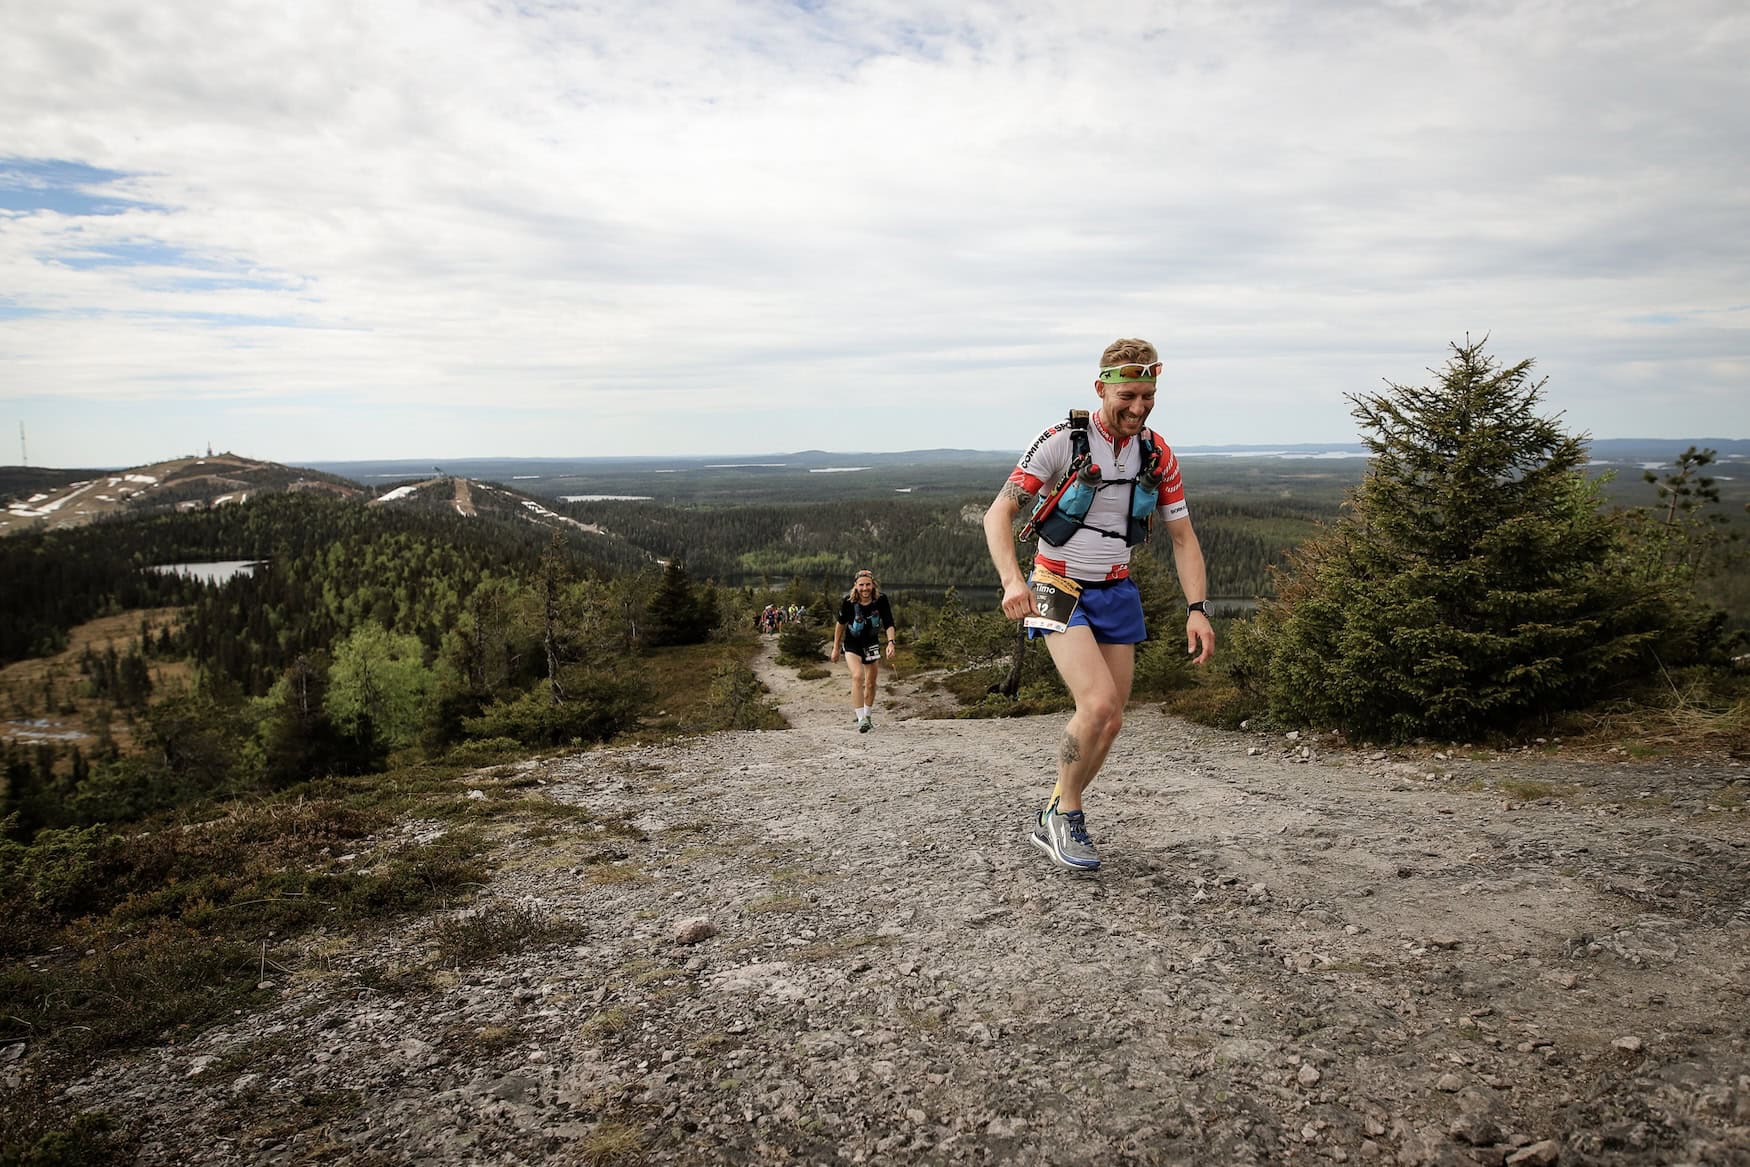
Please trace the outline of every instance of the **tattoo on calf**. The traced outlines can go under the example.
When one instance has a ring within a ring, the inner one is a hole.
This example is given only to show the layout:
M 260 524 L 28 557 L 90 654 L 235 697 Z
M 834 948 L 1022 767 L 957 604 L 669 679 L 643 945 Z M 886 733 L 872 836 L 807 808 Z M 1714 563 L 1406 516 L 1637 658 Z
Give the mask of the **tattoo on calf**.
M 1065 732 L 1060 744 L 1058 755 L 1058 760 L 1065 764 L 1072 764 L 1080 758 L 1081 754 L 1080 743 L 1073 733 Z
M 1021 508 L 1028 506 L 1032 499 L 1032 495 L 1019 484 L 1014 482 L 1006 482 L 999 493 L 999 498 L 1007 498 L 1012 500 Z

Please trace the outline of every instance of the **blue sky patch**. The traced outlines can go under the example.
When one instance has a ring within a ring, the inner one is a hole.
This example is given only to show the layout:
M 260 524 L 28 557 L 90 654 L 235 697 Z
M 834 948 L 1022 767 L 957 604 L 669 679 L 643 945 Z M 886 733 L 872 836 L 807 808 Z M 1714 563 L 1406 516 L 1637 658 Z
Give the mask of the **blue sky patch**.
M 0 157 L 0 210 L 29 212 L 48 211 L 71 216 L 112 215 L 139 209 L 160 209 L 149 204 L 119 196 L 101 189 L 134 175 L 65 160 Z
M 57 257 L 57 263 L 78 270 L 87 270 L 96 268 L 142 266 L 201 267 L 208 266 L 180 247 L 153 242 L 110 243 L 63 254 Z
M 239 259 L 230 261 L 199 254 L 176 245 L 143 239 L 133 241 L 96 244 L 62 252 L 44 258 L 68 268 L 81 271 L 116 268 L 147 268 L 172 269 L 177 273 L 139 279 L 136 285 L 147 290 L 194 293 L 220 293 L 234 291 L 293 291 L 298 286 L 297 281 L 260 272 Z
M 236 327 L 297 328 L 308 327 L 307 323 L 291 316 L 281 315 L 252 315 L 236 313 L 183 311 L 149 314 L 155 318 L 180 320 L 208 326 L 229 328 Z

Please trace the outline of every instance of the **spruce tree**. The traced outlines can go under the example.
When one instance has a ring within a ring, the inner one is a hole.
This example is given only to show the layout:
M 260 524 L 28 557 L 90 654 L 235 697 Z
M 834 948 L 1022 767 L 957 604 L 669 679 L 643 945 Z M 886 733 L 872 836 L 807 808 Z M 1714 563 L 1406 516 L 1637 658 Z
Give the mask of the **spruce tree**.
M 1587 445 L 1536 412 L 1544 382 L 1532 380 L 1530 359 L 1505 367 L 1466 338 L 1426 388 L 1388 384 L 1388 392 L 1349 397 L 1373 461 L 1334 525 L 1292 554 L 1278 582 L 1279 598 L 1266 604 L 1238 655 L 1278 719 L 1331 726 L 1371 739 L 1401 740 L 1421 735 L 1462 739 L 1584 704 L 1610 682 L 1647 666 L 1649 648 L 1667 618 L 1658 583 L 1634 579 L 1624 553 L 1622 528 L 1601 511 L 1598 486 L 1586 477 Z
M 678 559 L 667 564 L 659 584 L 650 600 L 647 611 L 648 640 L 651 645 L 663 646 L 699 643 L 707 639 L 715 622 L 715 611 L 705 611 L 684 564 Z

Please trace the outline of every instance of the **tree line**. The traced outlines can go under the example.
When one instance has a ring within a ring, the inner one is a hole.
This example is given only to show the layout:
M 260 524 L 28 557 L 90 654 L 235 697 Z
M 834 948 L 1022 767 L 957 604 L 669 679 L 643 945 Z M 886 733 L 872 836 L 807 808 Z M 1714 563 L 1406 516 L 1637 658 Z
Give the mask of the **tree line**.
M 285 494 L 203 513 L 128 520 L 0 540 L 0 579 L 9 599 L 1 645 L 15 658 L 62 642 L 71 623 L 130 606 L 182 605 L 180 626 L 122 648 L 87 654 L 81 671 L 90 692 L 137 721 L 138 753 L 54 759 L 54 749 L 11 749 L 3 756 L 14 831 L 131 815 L 193 796 L 369 769 L 400 749 L 440 750 L 472 737 L 541 745 L 606 738 L 636 723 L 645 694 L 630 663 L 657 645 L 690 643 L 742 626 L 780 583 L 826 619 L 853 568 L 872 566 L 890 591 L 983 582 L 991 576 L 978 521 L 985 501 L 827 500 L 741 507 L 598 503 L 572 509 L 612 534 L 557 536 L 534 525 Z M 1195 511 L 1216 594 L 1263 596 L 1258 617 L 1235 627 L 1221 666 L 1257 712 L 1284 724 L 1329 726 L 1374 739 L 1497 733 L 1598 699 L 1654 671 L 1720 665 L 1737 645 L 1726 615 L 1697 590 L 1737 555 L 1704 450 L 1690 450 L 1654 482 L 1656 504 L 1614 511 L 1585 469 L 1585 443 L 1537 413 L 1541 390 L 1528 361 L 1506 367 L 1467 341 L 1433 384 L 1351 398 L 1373 458 L 1339 514 L 1323 500 L 1207 498 Z M 950 595 L 937 610 L 910 605 L 920 651 L 946 665 L 1014 652 L 1007 623 Z M 143 570 L 165 560 L 256 559 L 266 568 L 213 588 Z M 1174 623 L 1164 540 L 1137 556 L 1158 622 Z M 1186 682 L 1165 634 L 1139 658 L 1139 692 Z M 151 695 L 148 657 L 191 659 L 198 679 L 188 691 Z M 1051 680 L 1038 667 L 1001 687 L 1010 696 Z
M 995 584 L 979 521 L 991 495 L 969 495 L 948 501 L 848 499 L 761 504 L 753 506 L 612 501 L 564 504 L 572 517 L 607 528 L 613 536 L 662 559 L 685 547 L 689 566 L 699 574 L 735 584 L 846 576 L 868 566 L 892 589 L 934 592 Z M 1230 499 L 1212 496 L 1195 499 L 1193 514 L 1210 563 L 1212 589 L 1224 597 L 1247 598 L 1270 594 L 1270 567 L 1336 512 L 1328 502 L 1287 499 Z

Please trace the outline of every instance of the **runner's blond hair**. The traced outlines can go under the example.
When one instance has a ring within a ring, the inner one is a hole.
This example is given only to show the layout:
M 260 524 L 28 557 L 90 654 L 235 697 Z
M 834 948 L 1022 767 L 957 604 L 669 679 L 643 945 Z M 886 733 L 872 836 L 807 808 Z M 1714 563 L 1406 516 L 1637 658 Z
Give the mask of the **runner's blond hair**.
M 1150 342 L 1137 338 L 1120 338 L 1107 346 L 1102 355 L 1100 366 L 1104 368 L 1131 362 L 1147 364 L 1160 359 L 1157 350 Z

